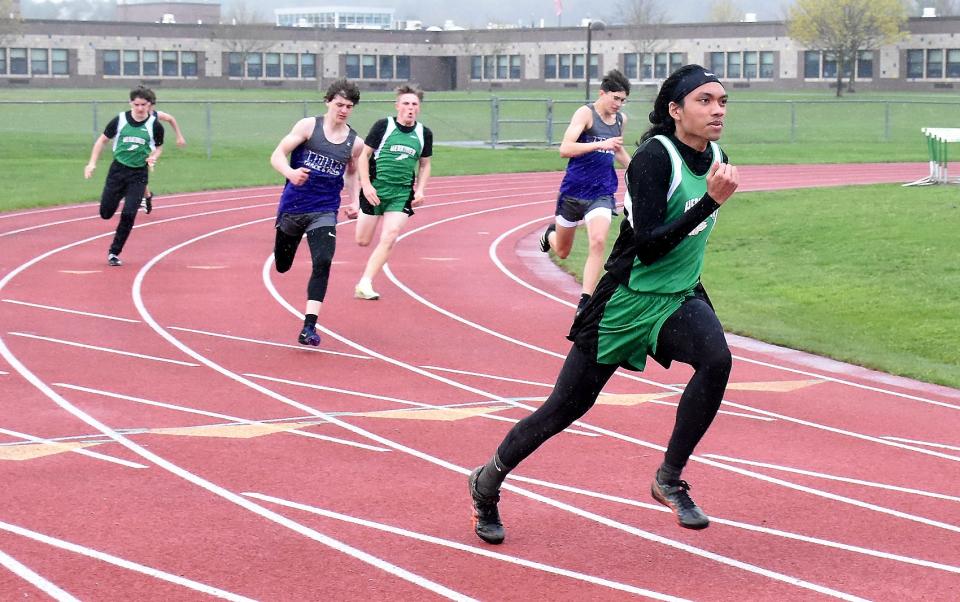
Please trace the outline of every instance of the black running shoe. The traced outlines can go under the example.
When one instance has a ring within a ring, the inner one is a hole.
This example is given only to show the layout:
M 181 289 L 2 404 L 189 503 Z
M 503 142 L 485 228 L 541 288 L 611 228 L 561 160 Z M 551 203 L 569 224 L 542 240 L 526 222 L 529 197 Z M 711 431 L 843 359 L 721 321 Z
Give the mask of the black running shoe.
M 709 519 L 705 514 L 693 501 L 686 492 L 691 488 L 686 481 L 678 480 L 661 483 L 655 476 L 651 488 L 652 497 L 660 503 L 668 507 L 675 513 L 679 525 L 691 529 L 703 529 L 709 526 Z
M 299 343 L 304 345 L 319 346 L 321 339 L 320 335 L 316 332 L 315 327 L 305 325 L 301 331 L 298 338 Z
M 471 473 L 468 480 L 472 501 L 472 520 L 475 532 L 483 541 L 492 544 L 501 544 L 505 537 L 505 532 L 498 512 L 499 492 L 493 496 L 485 496 L 476 489 L 476 481 L 484 466 L 480 466 Z
M 144 209 L 146 214 L 150 214 L 152 211 L 152 204 L 153 196 L 154 195 L 150 194 L 142 198 L 142 205 Z
M 549 234 L 556 230 L 556 224 L 552 223 L 546 228 L 544 232 L 541 236 L 539 242 L 541 252 L 547 253 L 550 251 Z
M 122 265 L 122 262 L 118 255 L 110 253 L 107 260 L 109 266 L 117 267 Z

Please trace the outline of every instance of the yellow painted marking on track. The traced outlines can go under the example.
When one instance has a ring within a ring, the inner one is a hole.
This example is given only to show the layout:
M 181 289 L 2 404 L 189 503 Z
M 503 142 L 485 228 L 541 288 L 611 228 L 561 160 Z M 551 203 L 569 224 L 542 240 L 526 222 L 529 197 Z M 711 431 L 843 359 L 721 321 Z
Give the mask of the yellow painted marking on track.
M 98 444 L 94 443 L 87 443 L 76 442 L 72 443 L 37 443 L 0 447 L 0 460 L 13 461 L 22 461 L 34 459 L 57 454 L 70 452 L 76 449 L 89 447 Z
M 246 424 L 173 428 L 151 429 L 150 433 L 165 435 L 246 439 L 299 429 L 316 424 L 315 422 L 302 422 L 296 423 Z
M 371 412 L 359 414 L 359 416 L 374 418 L 382 418 L 416 420 L 451 421 L 455 421 L 497 412 L 506 408 L 502 406 L 490 407 L 454 408 L 443 408 L 424 410 L 404 410 Z
M 100 273 L 103 271 L 101 270 L 60 270 L 60 273 L 76 275 L 82 275 Z
M 214 270 L 225 269 L 229 267 L 225 265 L 189 265 L 185 267 L 189 269 L 208 270 Z
M 776 381 L 728 383 L 727 390 L 753 391 L 772 392 L 780 392 L 785 393 L 794 391 L 825 382 L 816 378 L 811 380 Z
M 641 394 L 600 395 L 595 403 L 601 405 L 628 406 L 633 406 L 660 399 L 677 395 L 679 393 L 673 392 L 665 393 Z

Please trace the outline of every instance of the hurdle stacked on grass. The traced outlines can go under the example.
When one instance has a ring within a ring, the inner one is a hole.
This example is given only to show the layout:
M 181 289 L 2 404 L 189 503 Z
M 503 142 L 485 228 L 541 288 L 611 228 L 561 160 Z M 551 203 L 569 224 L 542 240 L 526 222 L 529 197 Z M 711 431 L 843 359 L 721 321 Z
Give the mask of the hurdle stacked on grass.
M 930 171 L 929 176 L 903 186 L 954 183 L 960 183 L 960 178 L 955 178 L 951 181 L 948 175 L 948 143 L 960 142 L 960 128 L 921 128 L 922 133 L 926 136 L 929 156 Z

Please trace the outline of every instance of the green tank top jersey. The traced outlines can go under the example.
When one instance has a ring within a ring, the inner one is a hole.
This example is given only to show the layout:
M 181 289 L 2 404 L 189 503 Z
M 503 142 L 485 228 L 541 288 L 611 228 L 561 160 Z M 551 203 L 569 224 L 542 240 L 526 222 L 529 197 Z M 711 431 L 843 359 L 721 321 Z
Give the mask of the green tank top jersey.
M 119 114 L 117 133 L 113 140 L 113 149 L 114 159 L 123 165 L 134 168 L 145 167 L 147 159 L 156 146 L 153 135 L 154 123 L 157 117 L 152 113 L 142 125 L 134 126 L 129 123 L 124 112 Z
M 663 257 L 647 266 L 634 257 L 628 285 L 632 291 L 650 293 L 678 293 L 687 291 L 696 285 L 702 271 L 706 244 L 717 218 L 716 210 L 692 231 L 683 241 Z M 671 182 L 668 191 L 666 222 L 675 220 L 697 203 L 707 191 L 706 175 L 696 175 L 686 165 L 675 146 L 666 136 L 657 135 L 656 139 L 665 147 L 670 157 L 672 168 Z M 713 142 L 709 142 L 715 163 L 721 160 L 722 155 L 719 146 Z
M 375 175 L 372 184 L 381 200 L 408 200 L 412 192 L 416 169 L 424 146 L 424 127 L 419 121 L 411 132 L 403 132 L 397 126 L 395 118 L 391 117 L 387 119 L 386 130 L 379 146 L 374 152 L 375 166 Z

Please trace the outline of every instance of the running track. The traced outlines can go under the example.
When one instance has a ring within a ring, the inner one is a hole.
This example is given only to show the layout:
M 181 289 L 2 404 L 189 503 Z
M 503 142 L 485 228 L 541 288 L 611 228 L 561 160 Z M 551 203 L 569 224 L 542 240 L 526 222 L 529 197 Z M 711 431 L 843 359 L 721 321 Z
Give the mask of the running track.
M 561 364 L 577 289 L 536 250 L 536 238 L 551 214 L 560 173 L 434 178 L 427 207 L 417 212 L 378 285 L 380 302 L 351 299 L 367 251 L 352 244 L 353 224 L 343 224 L 328 296 L 320 317 L 325 339 L 318 350 L 296 346 L 308 268 L 305 249 L 291 273 L 278 276 L 269 260 L 278 187 L 165 196 L 150 217 L 141 215 L 119 268 L 107 268 L 104 256 L 117 221 L 103 222 L 92 204 L 0 214 L 0 566 L 0 599 L 166 600 L 427 600 L 431 599 L 960 600 L 960 391 L 918 383 L 732 337 L 735 363 L 724 407 L 685 474 L 714 524 L 702 533 L 683 530 L 649 496 L 649 483 L 672 424 L 673 405 L 690 369 L 650 366 L 644 374 L 618 373 L 587 417 L 545 445 L 508 479 L 501 504 L 508 535 L 503 546 L 486 546 L 471 531 L 465 474 L 491 454 L 509 426 L 543 401 Z M 743 190 L 916 180 L 926 165 L 743 167 Z

